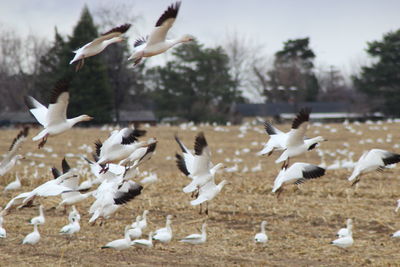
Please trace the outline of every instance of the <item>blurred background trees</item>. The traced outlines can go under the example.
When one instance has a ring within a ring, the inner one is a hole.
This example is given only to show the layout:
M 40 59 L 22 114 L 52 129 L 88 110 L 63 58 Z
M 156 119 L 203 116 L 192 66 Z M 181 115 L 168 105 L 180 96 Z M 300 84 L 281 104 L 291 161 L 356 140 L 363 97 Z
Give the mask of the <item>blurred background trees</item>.
M 167 52 L 169 60 L 151 65 L 146 61 L 133 69 L 127 59 L 132 51 L 130 44 L 135 40 L 130 40 L 110 46 L 101 54 L 87 59 L 83 68 L 77 73 L 69 62 L 73 57 L 73 51 L 95 38 L 101 33 L 126 22 L 135 23 L 138 17 L 130 5 L 99 8 L 92 13 L 85 7 L 70 36 L 61 35 L 56 27 L 51 41 L 32 35 L 23 38 L 7 28 L 0 26 L 0 92 L 4 93 L 0 101 L 2 111 L 26 110 L 23 103 L 23 95 L 32 94 L 43 102 L 47 102 L 50 91 L 56 81 L 63 77 L 71 77 L 71 103 L 68 110 L 69 116 L 85 113 L 94 116 L 97 123 L 118 122 L 121 110 L 154 110 L 159 118 L 176 117 L 196 121 L 216 121 L 221 122 L 232 119 L 232 106 L 237 103 L 252 102 L 275 102 L 294 103 L 308 101 L 347 102 L 355 106 L 363 106 L 362 112 L 371 112 L 380 111 L 390 116 L 400 116 L 400 85 L 400 30 L 388 33 L 381 40 L 368 43 L 367 53 L 374 59 L 373 63 L 361 67 L 361 71 L 350 79 L 341 70 L 331 66 L 321 68 L 315 67 L 316 55 L 311 47 L 309 38 L 290 39 L 283 43 L 283 47 L 272 56 L 267 56 L 263 51 L 264 44 L 259 44 L 237 33 L 227 35 L 226 41 L 222 46 L 206 47 L 200 41 L 178 46 Z

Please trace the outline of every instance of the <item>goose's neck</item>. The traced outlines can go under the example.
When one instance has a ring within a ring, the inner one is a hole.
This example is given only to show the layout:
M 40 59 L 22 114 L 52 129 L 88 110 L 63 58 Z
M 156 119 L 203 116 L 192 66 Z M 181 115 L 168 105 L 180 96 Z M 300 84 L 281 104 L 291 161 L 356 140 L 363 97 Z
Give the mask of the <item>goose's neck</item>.
M 36 223 L 34 225 L 34 232 L 38 232 L 38 227 Z
M 71 127 L 80 122 L 86 120 L 84 119 L 85 117 L 81 115 L 81 116 L 76 117 L 69 119 L 67 119 L 67 121 L 70 127 Z
M 44 216 L 43 209 L 43 208 L 41 205 L 39 208 L 40 216 Z

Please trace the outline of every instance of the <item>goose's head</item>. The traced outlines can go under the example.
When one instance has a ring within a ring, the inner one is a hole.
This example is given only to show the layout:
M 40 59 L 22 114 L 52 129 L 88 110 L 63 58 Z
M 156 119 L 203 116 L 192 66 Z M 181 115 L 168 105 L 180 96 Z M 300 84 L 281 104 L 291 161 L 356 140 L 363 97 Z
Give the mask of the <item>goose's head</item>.
M 182 36 L 180 40 L 182 42 L 190 42 L 195 40 L 195 37 L 189 34 L 186 34 Z
M 261 224 L 261 229 L 265 229 L 265 227 L 267 224 L 267 222 L 266 221 L 262 221 Z
M 81 115 L 80 117 L 79 115 L 80 121 L 90 121 L 94 119 L 94 118 L 88 115 Z
M 348 228 L 351 224 L 352 226 L 352 219 L 347 219 L 346 224 Z

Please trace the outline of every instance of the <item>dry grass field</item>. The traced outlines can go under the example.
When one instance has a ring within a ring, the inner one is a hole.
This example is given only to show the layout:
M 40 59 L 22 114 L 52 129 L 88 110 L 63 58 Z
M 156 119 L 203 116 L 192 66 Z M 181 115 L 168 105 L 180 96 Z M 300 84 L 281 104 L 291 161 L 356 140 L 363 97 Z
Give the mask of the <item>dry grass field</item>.
M 279 199 L 271 193 L 272 185 L 281 165 L 273 163 L 280 153 L 275 153 L 269 157 L 259 157 L 255 155 L 267 138 L 259 125 L 249 127 L 244 137 L 239 138 L 240 131 L 238 126 L 223 127 L 227 132 L 214 131 L 214 127 L 206 126 L 191 130 L 164 126 L 146 128 L 148 137 L 156 136 L 159 141 L 156 153 L 151 160 L 141 167 L 141 171 L 154 171 L 160 179 L 156 183 L 145 185 L 141 195 L 123 207 L 103 226 L 89 226 L 87 212 L 92 200 L 79 204 L 78 209 L 82 215 L 81 230 L 71 242 L 58 234 L 59 229 L 69 221 L 60 209 L 49 209 L 58 204 L 59 197 L 35 200 L 35 207 L 12 211 L 5 219 L 4 226 L 7 231 L 7 238 L 0 241 L 0 266 L 122 266 L 126 265 L 145 266 L 169 265 L 182 266 L 400 266 L 399 241 L 388 236 L 400 228 L 400 214 L 395 214 L 396 201 L 400 196 L 400 166 L 383 173 L 371 173 L 363 176 L 357 187 L 352 188 L 347 180 L 352 170 L 341 169 L 327 171 L 326 176 L 301 184 L 296 191 L 295 186 L 288 186 Z M 227 167 L 234 166 L 233 162 L 225 162 L 225 158 L 241 158 L 244 162 L 238 163 L 239 171 L 233 173 L 221 172 L 216 176 L 217 182 L 225 179 L 231 181 L 210 204 L 209 216 L 198 214 L 198 208 L 189 206 L 190 197 L 182 192 L 182 187 L 190 181 L 181 174 L 175 165 L 174 154 L 180 150 L 173 137 L 176 132 L 188 147 L 192 147 L 197 131 L 204 131 L 213 155 L 213 163 L 224 162 Z M 22 153 L 33 152 L 10 173 L 0 178 L 0 188 L 13 180 L 17 170 L 23 178 L 23 190 L 30 189 L 51 178 L 50 167 L 55 166 L 59 168 L 62 157 L 67 153 L 80 154 L 90 154 L 79 148 L 84 144 L 92 145 L 97 138 L 104 140 L 109 132 L 94 128 L 88 129 L 76 128 L 63 135 L 49 139 L 46 145 L 52 152 L 37 149 L 37 144 L 29 140 L 23 145 Z M 309 128 L 308 136 L 321 135 L 329 139 L 318 148 L 337 153 L 324 159 L 331 165 L 336 157 L 345 158 L 334 151 L 338 149 L 347 149 L 354 152 L 355 161 L 365 149 L 380 148 L 400 153 L 400 132 L 398 123 L 350 124 L 351 131 L 342 124 L 313 125 Z M 101 250 L 101 246 L 115 239 L 122 238 L 125 225 L 131 224 L 135 217 L 146 209 L 150 210 L 149 225 L 144 234 L 145 239 L 149 231 L 164 226 L 167 213 L 176 216 L 172 224 L 174 239 L 170 244 L 158 244 L 155 248 L 147 250 L 133 248 L 121 251 Z M 35 246 L 21 245 L 22 238 L 34 228 L 26 222 L 38 214 L 38 203 L 45 204 L 46 223 L 38 227 L 43 239 Z M 344 226 L 345 220 L 351 217 L 354 221 L 354 245 L 346 251 L 328 244 L 333 240 L 338 229 Z M 195 246 L 178 242 L 179 238 L 198 231 L 203 221 L 208 223 L 208 239 L 205 244 Z M 264 247 L 254 244 L 253 239 L 262 220 L 268 221 L 267 232 L 270 240 Z M 5 152 L 18 130 L 2 130 L 0 137 L 0 150 Z M 292 160 L 319 164 L 321 160 L 315 150 Z M 0 205 L 4 206 L 11 198 L 22 191 L 5 193 L 0 196 Z M 257 172 L 241 172 L 244 166 L 255 167 L 260 162 L 263 170 Z M 71 166 L 75 166 L 82 159 L 68 155 Z M 235 151 L 249 148 L 250 152 L 235 156 Z M 33 179 L 35 168 L 39 170 L 40 178 Z M 44 158 L 37 157 L 34 153 L 45 154 Z M 36 129 L 31 131 L 30 138 L 37 133 Z M 287 130 L 290 125 L 282 125 L 282 129 Z M 223 153 L 217 153 L 217 149 L 223 149 Z M 36 167 L 42 163 L 46 165 L 41 168 Z M 26 167 L 28 175 L 22 175 Z M 255 140 L 259 145 L 251 145 Z

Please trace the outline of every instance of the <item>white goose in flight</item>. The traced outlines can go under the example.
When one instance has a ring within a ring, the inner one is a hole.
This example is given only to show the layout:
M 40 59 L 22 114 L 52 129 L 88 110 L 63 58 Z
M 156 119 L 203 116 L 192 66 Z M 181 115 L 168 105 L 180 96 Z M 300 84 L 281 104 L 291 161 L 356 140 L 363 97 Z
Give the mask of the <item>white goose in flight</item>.
M 178 154 L 176 154 L 178 168 L 186 175 L 192 179 L 191 183 L 182 189 L 186 193 L 190 193 L 195 191 L 210 181 L 214 178 L 215 174 L 219 169 L 223 167 L 222 163 L 217 164 L 214 166 L 211 162 L 211 153 L 209 149 L 208 145 L 203 132 L 200 132 L 196 137 L 195 141 L 195 145 L 194 149 L 195 151 L 194 155 L 180 142 L 179 138 L 175 137 L 183 152 L 183 157 Z
M 118 163 L 122 160 L 124 160 L 130 156 L 134 151 L 140 148 L 149 146 L 149 143 L 146 141 L 138 141 L 138 137 L 145 135 L 146 131 L 137 129 L 129 128 L 124 128 L 119 131 L 113 131 L 109 137 L 105 140 L 103 144 L 98 140 L 96 143 L 96 150 L 99 151 L 99 158 L 97 162 L 100 165 L 112 163 Z M 104 171 L 108 170 L 105 166 L 101 172 L 106 172 Z
M 273 126 L 270 122 L 266 121 L 264 123 L 265 130 L 270 137 L 270 138 L 266 144 L 265 144 L 263 149 L 256 154 L 259 155 L 263 155 L 268 154 L 269 157 L 275 150 L 282 150 L 286 149 L 286 145 L 289 134 L 281 131 L 277 128 Z
M 284 167 L 279 173 L 274 182 L 274 185 L 272 191 L 273 193 L 278 192 L 278 197 L 283 189 L 283 185 L 290 182 L 294 181 L 294 184 L 300 184 L 309 179 L 314 179 L 323 176 L 325 173 L 325 169 L 320 167 L 316 165 L 305 163 L 297 162 L 288 168 Z
M 84 63 L 84 59 L 98 54 L 102 52 L 106 47 L 113 43 L 120 42 L 125 40 L 121 35 L 128 31 L 132 24 L 123 24 L 125 25 L 118 26 L 103 34 L 101 36 L 86 44 L 82 47 L 74 51 L 75 55 L 73 59 L 69 63 L 72 64 L 77 61 L 78 63 L 75 70 L 77 71 L 83 67 Z
M 91 121 L 93 118 L 87 115 L 82 115 L 71 119 L 67 119 L 66 114 L 69 101 L 69 94 L 68 89 L 69 85 L 69 81 L 65 80 L 59 80 L 56 84 L 51 95 L 50 102 L 48 108 L 43 105 L 31 96 L 25 96 L 25 102 L 32 114 L 36 119 L 44 128 L 41 132 L 32 139 L 33 141 L 42 140 L 39 144 L 39 148 L 43 147 L 47 140 L 48 136 L 52 136 L 60 134 L 72 128 L 77 123 L 83 121 Z
M 309 139 L 305 139 L 305 134 L 308 127 L 309 116 L 311 111 L 311 108 L 302 108 L 299 112 L 294 120 L 292 124 L 292 128 L 288 134 L 288 137 L 286 143 L 286 149 L 281 155 L 275 162 L 277 163 L 284 162 L 283 167 L 288 167 L 290 158 L 296 156 L 300 155 L 306 152 L 315 148 L 319 142 L 326 141 L 323 137 L 319 136 Z
M 350 181 L 356 180 L 351 184 L 354 185 L 359 182 L 362 174 L 373 171 L 383 171 L 387 165 L 394 164 L 400 162 L 400 154 L 398 154 L 384 150 L 380 149 L 374 149 L 364 152 L 356 164 L 351 175 L 348 179 Z
M 162 53 L 166 51 L 177 44 L 191 41 L 195 40 L 193 36 L 186 34 L 179 38 L 178 39 L 166 40 L 166 36 L 169 30 L 173 25 L 176 18 L 178 14 L 181 2 L 176 2 L 175 4 L 171 4 L 158 20 L 155 26 L 150 35 L 146 38 L 141 37 L 135 41 L 134 46 L 134 51 L 132 55 L 127 60 L 133 60 L 135 66 L 145 57 L 151 57 Z
M 18 160 L 23 158 L 23 156 L 21 155 L 17 155 L 17 153 L 22 144 L 27 138 L 29 131 L 29 127 L 24 127 L 18 134 L 14 139 L 10 147 L 8 152 L 0 163 L 0 176 L 4 175 L 12 169 L 16 164 Z

